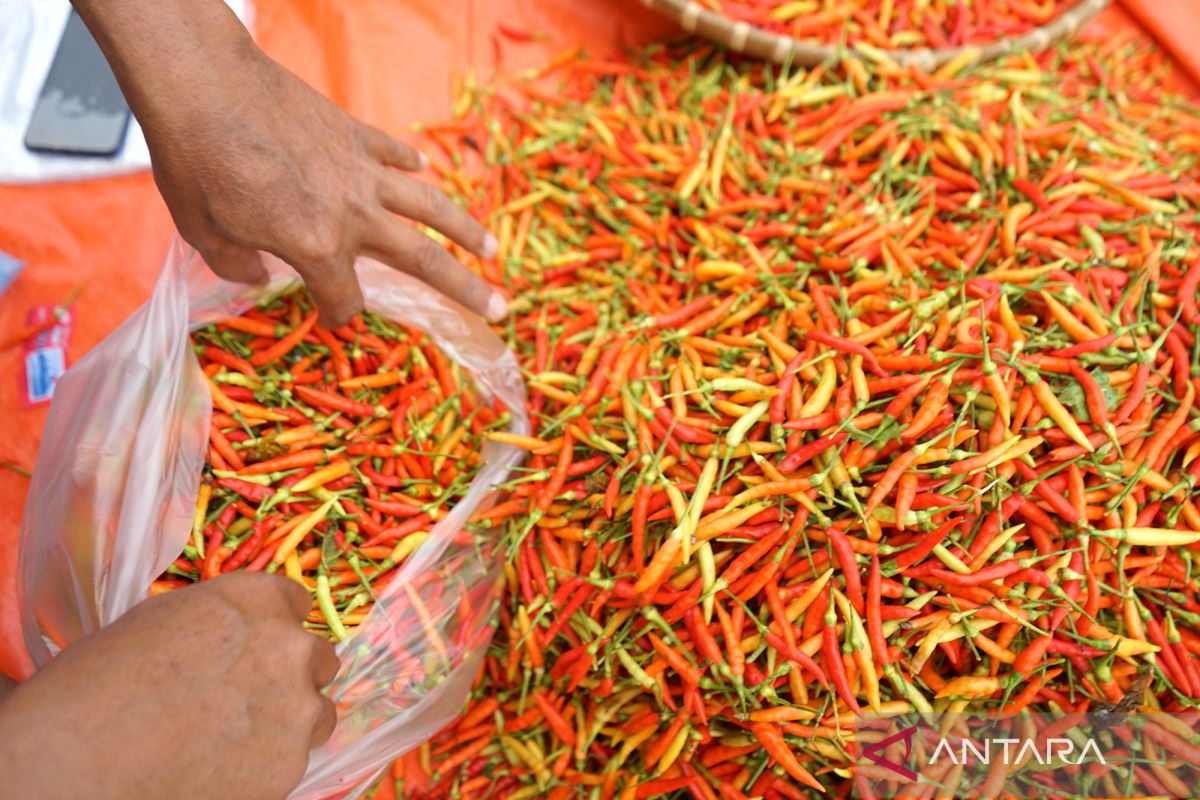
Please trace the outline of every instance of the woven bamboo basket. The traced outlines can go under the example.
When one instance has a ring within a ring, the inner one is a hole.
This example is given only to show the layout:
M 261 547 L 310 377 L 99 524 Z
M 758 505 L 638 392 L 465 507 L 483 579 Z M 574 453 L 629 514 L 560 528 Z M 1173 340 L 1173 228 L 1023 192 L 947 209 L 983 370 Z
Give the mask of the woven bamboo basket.
M 703 6 L 694 0 L 641 0 L 644 5 L 672 19 L 688 32 L 706 38 L 737 52 L 753 57 L 779 63 L 790 63 L 805 66 L 838 61 L 847 55 L 854 56 L 855 50 L 821 44 L 771 32 L 745 22 L 731 20 Z M 972 63 L 988 61 L 1015 50 L 1038 52 L 1077 32 L 1108 5 L 1111 0 L 1084 0 L 1048 23 L 1016 37 L 980 46 L 942 49 L 927 48 L 883 51 L 885 55 L 903 66 L 914 65 L 926 70 L 932 70 L 968 51 L 973 51 Z

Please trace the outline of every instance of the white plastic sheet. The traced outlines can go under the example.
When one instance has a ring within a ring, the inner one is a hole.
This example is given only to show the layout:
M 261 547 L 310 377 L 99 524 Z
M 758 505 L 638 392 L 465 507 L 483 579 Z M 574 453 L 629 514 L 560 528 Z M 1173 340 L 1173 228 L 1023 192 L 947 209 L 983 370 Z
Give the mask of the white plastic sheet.
M 281 290 L 296 277 L 285 265 L 269 259 L 272 282 L 259 289 L 224 282 L 212 275 L 193 250 L 176 241 L 151 300 L 61 377 L 48 419 L 22 522 L 19 585 L 25 642 L 36 665 L 42 665 L 66 644 L 112 621 L 146 597 L 150 584 L 180 554 L 189 537 L 207 444 L 211 402 L 190 346 L 189 331 L 248 309 L 255 300 Z M 385 587 L 369 617 L 338 650 L 343 665 L 328 691 L 340 713 L 332 739 L 313 753 L 303 783 L 291 796 L 297 800 L 352 796 L 395 756 L 427 739 L 460 712 L 492 632 L 503 557 L 487 530 L 467 530 L 468 516 L 495 503 L 497 486 L 521 457 L 517 449 L 489 442 L 482 452 L 482 466 L 464 498 L 434 529 Z M 426 332 L 448 357 L 465 367 L 483 397 L 498 399 L 511 414 L 510 431 L 528 434 L 524 385 L 514 356 L 486 324 L 416 280 L 365 259 L 356 265 L 368 309 Z

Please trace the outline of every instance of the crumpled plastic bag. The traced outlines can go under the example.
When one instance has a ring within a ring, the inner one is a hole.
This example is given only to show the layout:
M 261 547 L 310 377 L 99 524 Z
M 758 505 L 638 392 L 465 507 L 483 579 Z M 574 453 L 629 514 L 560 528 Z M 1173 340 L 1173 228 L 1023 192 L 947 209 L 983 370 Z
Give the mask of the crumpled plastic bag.
M 152 581 L 179 555 L 189 538 L 207 444 L 211 401 L 189 341 L 189 331 L 238 314 L 297 279 L 280 261 L 266 257 L 272 280 L 263 288 L 227 283 L 213 275 L 194 251 L 176 240 L 151 300 L 59 379 L 22 520 L 18 584 L 25 644 L 39 668 L 70 642 L 113 621 L 146 597 Z M 338 649 L 342 668 L 327 691 L 339 709 L 333 738 L 312 753 L 304 781 L 290 796 L 297 800 L 355 797 L 393 758 L 430 737 L 460 712 L 492 634 L 504 559 L 493 534 L 465 524 L 470 516 L 496 503 L 498 486 L 522 457 L 516 448 L 488 442 L 482 451 L 482 466 L 465 496 L 398 569 L 367 618 Z M 466 369 L 482 397 L 499 400 L 511 416 L 510 431 L 528 434 L 524 386 L 515 357 L 485 323 L 414 279 L 367 259 L 356 264 L 368 309 L 426 332 L 443 352 Z

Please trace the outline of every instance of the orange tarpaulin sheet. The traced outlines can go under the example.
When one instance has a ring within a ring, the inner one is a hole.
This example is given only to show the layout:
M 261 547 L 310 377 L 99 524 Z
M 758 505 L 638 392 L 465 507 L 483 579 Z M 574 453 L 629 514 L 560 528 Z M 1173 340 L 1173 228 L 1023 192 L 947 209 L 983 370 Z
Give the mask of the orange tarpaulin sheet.
M 579 44 L 596 53 L 670 33 L 671 26 L 648 13 L 634 0 L 392 0 L 256 0 L 256 35 L 265 50 L 357 117 L 401 136 L 414 121 L 444 119 L 449 112 L 454 75 L 471 65 L 483 80 L 496 68 L 495 34 L 500 23 L 550 33 L 549 39 L 531 44 L 499 40 L 500 69 L 508 71 L 537 65 L 551 54 Z M 31 305 L 60 302 L 79 281 L 84 287 L 76 306 L 70 356 L 77 360 L 148 297 L 173 230 L 166 210 L 148 174 L 93 182 L 17 188 L 0 186 L 0 249 L 27 262 L 28 267 L 0 301 L 0 340 L 20 329 Z M 0 670 L 16 676 L 26 671 L 18 642 L 14 604 L 16 538 L 27 481 L 9 470 L 0 470 Z M 19 347 L 0 354 L 0 458 L 31 470 L 46 410 L 18 411 Z M 1172 46 L 1172 52 L 1192 59 L 1192 74 L 1200 77 L 1200 61 L 1183 46 L 1200 39 L 1200 10 L 1193 0 L 1127 0 L 1131 8 Z M 1137 24 L 1114 8 L 1094 23 L 1113 33 Z
M 1128 14 L 1157 39 L 1162 47 L 1173 56 L 1179 66 L 1194 83 L 1200 83 L 1200 49 L 1196 45 L 1200 38 L 1200 4 L 1194 0 L 1121 0 L 1121 4 Z

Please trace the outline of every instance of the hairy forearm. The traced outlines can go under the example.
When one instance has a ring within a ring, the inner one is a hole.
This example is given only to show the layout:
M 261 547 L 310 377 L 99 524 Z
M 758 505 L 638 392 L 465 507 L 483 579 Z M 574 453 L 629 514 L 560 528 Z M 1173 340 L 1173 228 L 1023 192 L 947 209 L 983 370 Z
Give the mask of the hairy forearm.
M 255 56 L 257 50 L 249 34 L 236 16 L 222 0 L 72 0 L 74 6 L 102 49 L 132 109 L 144 127 L 152 129 L 160 125 L 180 124 L 190 99 L 199 102 L 205 88 L 219 89 L 219 84 L 207 85 L 215 62 L 234 63 Z
M 504 316 L 506 298 L 456 260 L 448 250 L 401 219 L 406 218 L 428 225 L 482 259 L 496 256 L 496 238 L 454 202 L 427 183 L 404 173 L 422 170 L 427 163 L 416 150 L 352 118 L 261 51 L 222 0 L 72 0 L 105 53 L 146 136 L 156 182 L 180 232 L 218 275 L 234 282 L 257 283 L 268 278 L 259 253 L 268 252 L 295 268 L 312 291 L 326 327 L 339 328 L 364 306 L 355 266 L 358 257 L 370 257 L 414 276 L 490 320 Z

